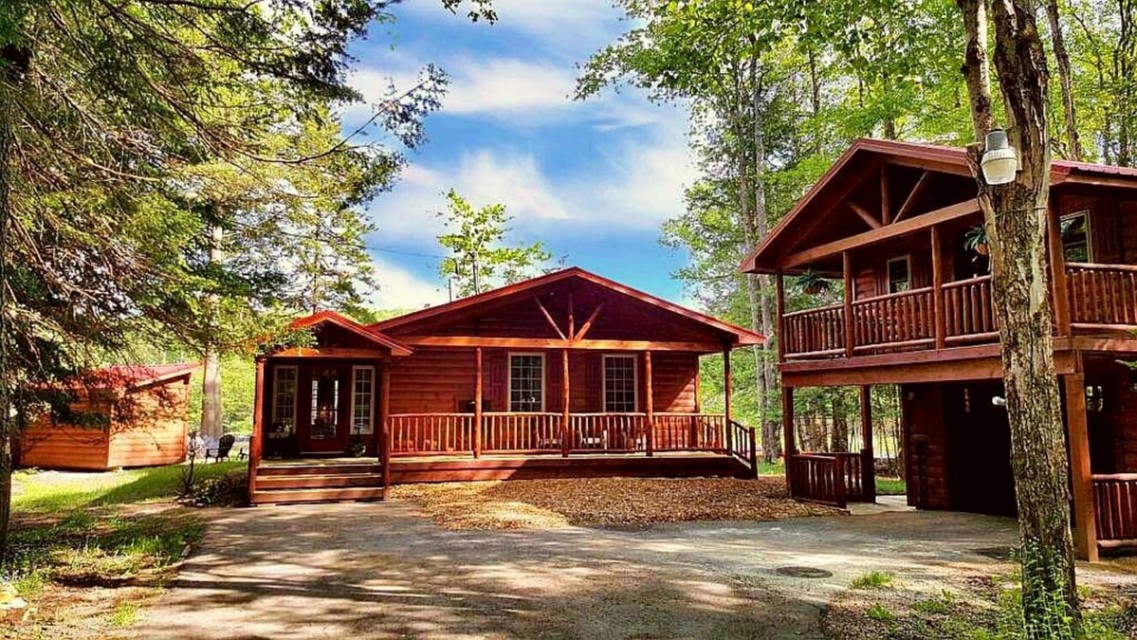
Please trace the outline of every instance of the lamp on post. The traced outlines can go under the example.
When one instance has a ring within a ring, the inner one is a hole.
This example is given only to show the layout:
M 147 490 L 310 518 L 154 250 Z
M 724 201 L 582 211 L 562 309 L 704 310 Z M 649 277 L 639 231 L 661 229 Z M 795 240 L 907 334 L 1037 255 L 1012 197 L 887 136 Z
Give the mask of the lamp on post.
M 1019 168 L 1017 154 L 1015 150 L 1009 144 L 1006 131 L 1002 129 L 993 129 L 986 136 L 985 151 L 981 160 L 981 166 L 984 178 L 988 185 L 999 185 L 1013 182 Z

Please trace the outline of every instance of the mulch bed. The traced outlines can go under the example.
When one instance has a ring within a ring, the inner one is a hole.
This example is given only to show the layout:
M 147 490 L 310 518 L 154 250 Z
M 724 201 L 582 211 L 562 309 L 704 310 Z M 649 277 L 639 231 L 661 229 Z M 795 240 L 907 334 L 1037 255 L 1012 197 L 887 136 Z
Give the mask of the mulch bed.
M 756 480 L 712 478 L 666 479 L 620 478 L 527 480 L 409 485 L 396 486 L 391 490 L 394 499 L 413 501 L 421 505 L 437 525 L 450 529 L 549 529 L 573 526 L 625 526 L 671 522 L 740 520 L 761 521 L 793 517 L 838 515 L 844 512 L 823 506 L 796 502 L 787 497 L 783 478 L 762 477 Z

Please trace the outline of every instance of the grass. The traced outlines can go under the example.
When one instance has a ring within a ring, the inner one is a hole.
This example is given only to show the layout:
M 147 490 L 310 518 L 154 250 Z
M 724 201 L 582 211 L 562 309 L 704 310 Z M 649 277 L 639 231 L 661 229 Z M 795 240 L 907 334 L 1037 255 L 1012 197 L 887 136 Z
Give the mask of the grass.
M 71 626 L 94 624 L 99 632 L 131 626 L 138 620 L 140 601 L 157 594 L 188 546 L 198 543 L 204 534 L 204 522 L 196 510 L 178 507 L 173 502 L 181 486 L 182 465 L 103 473 L 76 473 L 21 471 L 14 475 L 14 524 L 0 579 L 8 580 L 36 611 L 34 620 L 27 625 L 30 636 L 63 637 Z M 246 465 L 239 461 L 196 466 L 197 480 L 213 478 Z M 92 617 L 89 612 L 92 605 L 98 613 Z M 99 589 L 113 590 L 101 596 Z
M 856 578 L 850 583 L 850 588 L 855 589 L 878 589 L 885 588 L 891 585 L 893 581 L 893 576 L 888 573 L 877 571 L 872 571 Z
M 866 612 L 871 619 L 883 622 L 895 622 L 896 616 L 880 603 L 874 603 Z
M 906 494 L 906 482 L 900 478 L 877 477 L 876 481 L 877 495 L 902 495 Z

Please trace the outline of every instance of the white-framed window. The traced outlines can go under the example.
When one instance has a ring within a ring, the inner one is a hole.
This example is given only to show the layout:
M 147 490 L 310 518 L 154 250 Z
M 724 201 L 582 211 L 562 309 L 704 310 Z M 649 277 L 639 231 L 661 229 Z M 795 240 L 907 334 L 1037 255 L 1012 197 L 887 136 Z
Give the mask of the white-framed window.
M 351 408 L 352 422 L 351 434 L 359 435 L 371 435 L 374 431 L 374 421 L 373 417 L 375 368 L 370 366 L 354 366 L 352 378 L 352 404 Z
M 294 365 L 282 365 L 275 367 L 273 377 L 272 407 L 271 411 L 270 430 L 279 433 L 293 433 L 295 429 L 297 392 L 298 368 Z
M 543 412 L 545 407 L 545 355 L 541 353 L 509 353 L 508 393 L 510 412 Z
M 910 256 L 906 256 L 908 255 L 888 260 L 886 265 L 887 281 L 888 293 L 896 293 L 911 290 L 911 279 Z
M 606 354 L 603 358 L 603 411 L 608 412 L 636 412 L 638 403 L 638 360 L 635 355 L 629 354 L 610 355 Z

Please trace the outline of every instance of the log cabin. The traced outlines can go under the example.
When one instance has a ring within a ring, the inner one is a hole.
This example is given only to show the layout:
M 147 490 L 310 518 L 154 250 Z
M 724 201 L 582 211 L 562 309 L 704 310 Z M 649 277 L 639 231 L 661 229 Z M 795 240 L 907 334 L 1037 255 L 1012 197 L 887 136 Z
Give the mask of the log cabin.
M 189 413 L 189 381 L 198 364 L 189 363 L 162 365 L 127 365 L 106 367 L 70 381 L 64 388 L 69 404 L 67 416 L 59 417 L 45 411 L 21 433 L 17 451 L 19 466 L 52 469 L 103 471 L 111 469 L 166 465 L 181 462 L 186 454 Z
M 250 500 L 252 504 L 383 498 L 392 483 L 590 476 L 756 476 L 757 467 L 755 432 L 734 420 L 729 399 L 722 413 L 703 412 L 699 399 L 699 357 L 717 353 L 725 356 L 724 385 L 731 387 L 730 353 L 733 348 L 765 343 L 762 336 L 577 268 L 571 268 L 367 326 L 327 310 L 296 321 L 292 327 L 312 332 L 313 346 L 276 349 L 257 359 L 254 428 L 250 449 Z
M 1000 350 L 976 187 L 962 148 L 866 139 L 855 142 L 802 198 L 744 262 L 743 271 L 775 276 L 778 302 L 777 350 L 780 364 L 787 482 L 795 498 L 843 503 L 849 469 L 873 461 L 870 386 L 899 384 L 909 503 L 915 507 L 1015 515 L 1008 420 L 1004 408 Z M 1046 232 L 1053 309 L 1055 357 L 1063 399 L 1076 547 L 1082 559 L 1097 559 L 1100 550 L 1137 545 L 1137 374 L 1126 365 L 1137 359 L 1137 169 L 1054 160 Z M 794 429 L 794 389 L 827 386 L 859 386 L 865 435 L 863 452 L 830 454 L 800 451 Z M 786 278 L 808 273 L 833 279 L 839 302 L 790 311 L 786 304 Z

